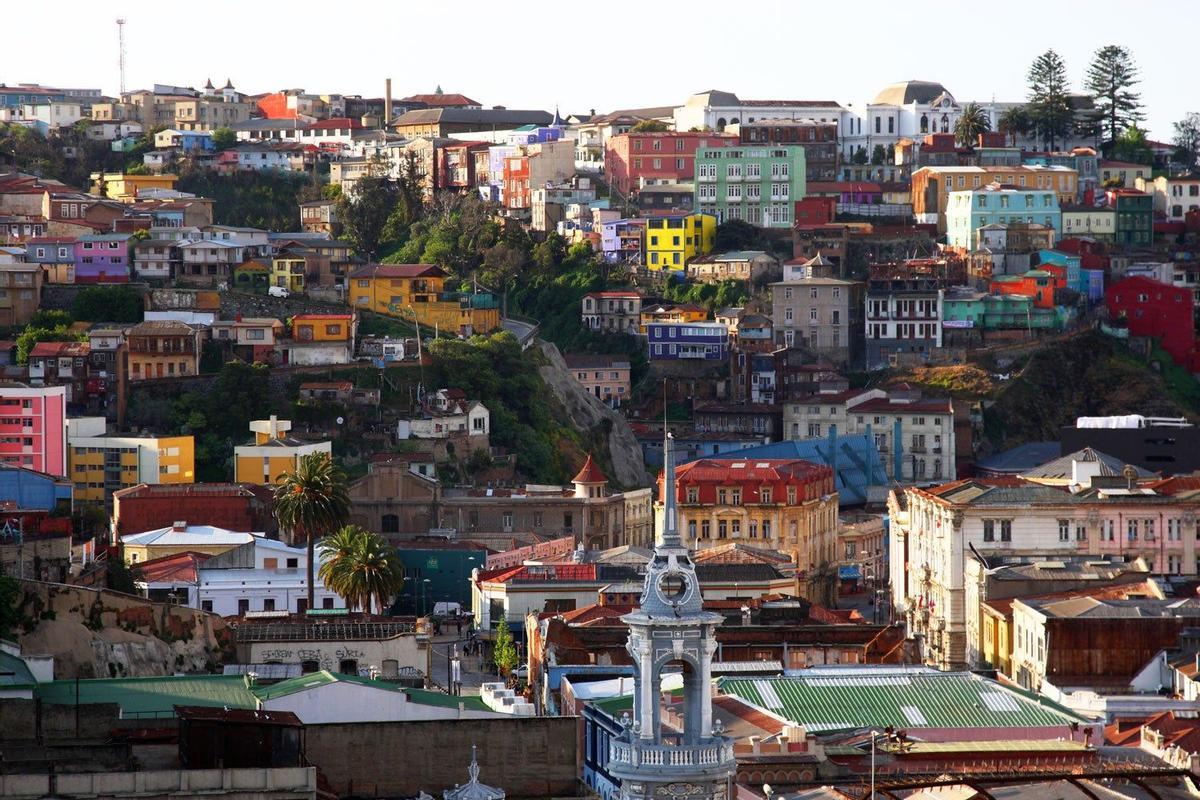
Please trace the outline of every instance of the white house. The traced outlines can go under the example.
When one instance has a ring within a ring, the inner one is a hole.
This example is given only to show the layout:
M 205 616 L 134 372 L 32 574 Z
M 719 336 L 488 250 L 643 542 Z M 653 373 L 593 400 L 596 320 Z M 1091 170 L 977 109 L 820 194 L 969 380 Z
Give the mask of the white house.
M 130 121 L 105 121 L 94 123 L 88 127 L 86 136 L 90 139 L 96 141 L 113 141 L 130 137 L 137 137 L 141 135 L 144 129 L 142 123 Z
M 34 120 L 44 123 L 51 129 L 70 126 L 85 118 L 82 105 L 78 102 L 66 101 L 50 101 L 45 103 L 33 104 L 24 104 L 23 109 L 23 115 L 25 119 Z
M 490 432 L 490 412 L 480 401 L 456 401 L 441 408 L 429 406 L 422 410 L 419 416 L 409 419 L 400 419 L 397 424 L 397 438 L 441 439 L 460 434 L 471 436 L 487 436 Z
M 224 616 L 242 615 L 248 612 L 292 611 L 301 614 L 307 602 L 307 556 L 305 547 L 293 547 L 279 541 L 256 535 L 252 541 L 204 561 L 197 570 L 198 580 L 194 596 L 189 593 L 189 605 Z M 328 609 L 343 607 L 344 601 L 317 579 L 314 595 L 315 607 Z M 323 562 L 326 551 L 318 546 L 317 560 Z

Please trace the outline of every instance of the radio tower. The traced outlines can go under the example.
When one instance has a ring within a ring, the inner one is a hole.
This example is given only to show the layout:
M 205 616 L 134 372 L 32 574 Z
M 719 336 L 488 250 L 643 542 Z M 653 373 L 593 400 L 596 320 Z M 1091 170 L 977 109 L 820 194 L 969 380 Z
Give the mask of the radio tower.
M 123 30 L 126 21 L 125 18 L 119 18 L 115 20 L 118 27 L 119 49 L 119 80 L 120 94 L 124 95 L 126 88 L 125 72 L 126 68 L 126 53 Z

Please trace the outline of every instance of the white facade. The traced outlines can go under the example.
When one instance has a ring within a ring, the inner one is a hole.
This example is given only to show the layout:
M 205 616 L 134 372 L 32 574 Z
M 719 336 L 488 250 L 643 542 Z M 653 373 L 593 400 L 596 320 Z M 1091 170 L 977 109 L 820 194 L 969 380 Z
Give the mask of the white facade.
M 487 436 L 490 432 L 490 413 L 484 404 L 473 400 L 465 411 L 461 409 L 440 413 L 434 412 L 427 416 L 411 419 L 402 419 L 397 422 L 397 437 L 401 439 L 413 438 L 424 439 L 441 439 L 464 433 L 470 436 Z
M 674 109 L 674 125 L 676 131 L 709 130 L 720 132 L 730 125 L 775 120 L 802 121 L 811 120 L 822 123 L 841 124 L 846 109 L 836 102 L 808 101 L 743 101 L 733 93 L 715 90 L 690 96 L 683 105 Z
M 234 616 L 250 611 L 299 611 L 298 601 L 307 599 L 307 552 L 305 547 L 291 547 L 279 541 L 256 536 L 253 541 L 253 567 L 239 568 L 211 568 L 201 564 L 198 570 L 198 585 L 189 592 L 189 606 L 223 616 Z M 338 595 L 327 588 L 318 580 L 315 593 L 315 608 L 344 607 L 344 603 Z M 318 548 L 318 559 L 322 560 L 325 551 Z
M 23 108 L 23 115 L 25 119 L 34 120 L 45 123 L 52 129 L 70 126 L 85 118 L 82 105 L 76 102 L 64 101 L 51 101 L 46 103 L 36 104 L 26 104 Z

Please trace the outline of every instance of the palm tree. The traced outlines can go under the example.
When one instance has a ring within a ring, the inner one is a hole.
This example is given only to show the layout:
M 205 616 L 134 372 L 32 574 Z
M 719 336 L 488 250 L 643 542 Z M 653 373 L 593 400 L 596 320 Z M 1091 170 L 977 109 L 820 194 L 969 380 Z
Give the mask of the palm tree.
M 998 121 L 998 129 L 1009 136 L 1013 147 L 1015 147 L 1018 135 L 1025 136 L 1030 132 L 1031 122 L 1028 114 L 1024 106 L 1014 106 L 1005 110 L 1001 115 Z
M 967 147 L 974 146 L 977 142 L 980 134 L 991 130 L 991 123 L 988 115 L 977 103 L 971 102 L 964 107 L 961 115 L 955 125 L 955 133 L 956 139 L 960 146 Z
M 318 576 L 325 586 L 336 592 L 335 586 L 344 564 L 349 561 L 359 544 L 360 538 L 371 535 L 358 525 L 350 524 L 342 527 L 335 532 L 324 537 L 320 542 L 323 554 Z
M 307 544 L 307 594 L 308 608 L 314 608 L 315 542 L 321 535 L 344 524 L 349 514 L 349 499 L 344 472 L 334 464 L 330 455 L 325 453 L 311 453 L 300 457 L 295 470 L 284 475 L 274 494 L 276 517 L 282 527 L 293 534 L 303 536 Z
M 362 608 L 369 612 L 376 604 L 381 611 L 389 605 L 401 588 L 404 578 L 403 566 L 395 551 L 383 537 L 354 526 L 347 526 L 334 535 L 331 546 L 344 552 L 322 565 L 321 573 L 326 585 L 345 599 L 348 608 Z

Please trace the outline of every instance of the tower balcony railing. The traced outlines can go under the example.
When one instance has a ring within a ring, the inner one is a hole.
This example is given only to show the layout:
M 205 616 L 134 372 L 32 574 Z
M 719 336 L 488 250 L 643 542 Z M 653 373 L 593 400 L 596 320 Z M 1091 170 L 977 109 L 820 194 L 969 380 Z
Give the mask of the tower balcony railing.
M 610 751 L 609 770 L 623 770 L 653 771 L 660 768 L 668 770 L 672 768 L 681 767 L 718 770 L 735 764 L 732 744 L 724 740 L 714 740 L 697 744 L 661 745 L 642 743 L 636 740 L 632 742 L 610 741 Z

